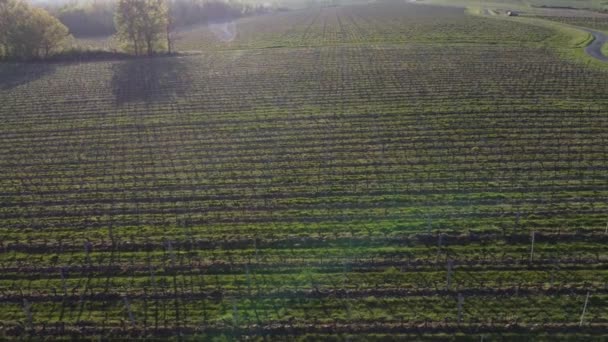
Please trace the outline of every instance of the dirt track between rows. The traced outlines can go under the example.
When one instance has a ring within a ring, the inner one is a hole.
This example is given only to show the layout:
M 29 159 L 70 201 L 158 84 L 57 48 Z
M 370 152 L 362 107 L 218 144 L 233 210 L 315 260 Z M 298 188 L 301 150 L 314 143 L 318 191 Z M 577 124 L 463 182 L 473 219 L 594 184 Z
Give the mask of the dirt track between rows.
M 584 28 L 585 31 L 588 32 L 594 36 L 594 40 L 585 48 L 585 52 L 590 56 L 599 60 L 603 61 L 608 62 L 608 57 L 603 54 L 601 50 L 604 44 L 608 43 L 608 35 L 604 34 L 604 33 Z

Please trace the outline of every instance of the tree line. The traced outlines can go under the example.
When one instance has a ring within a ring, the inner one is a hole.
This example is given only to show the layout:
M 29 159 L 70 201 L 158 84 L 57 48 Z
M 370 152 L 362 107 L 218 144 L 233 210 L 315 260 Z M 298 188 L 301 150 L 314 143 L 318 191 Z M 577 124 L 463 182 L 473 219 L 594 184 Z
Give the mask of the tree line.
M 243 16 L 264 13 L 270 10 L 264 6 L 251 6 L 233 2 L 193 0 L 122 0 L 103 2 L 96 2 L 82 6 L 73 4 L 63 5 L 59 8 L 51 6 L 45 9 L 29 5 L 23 0 L 0 0 L 0 57 L 19 60 L 42 59 L 63 51 L 69 41 L 75 36 L 106 36 L 113 35 L 121 42 L 125 52 L 137 55 L 150 55 L 158 53 L 173 53 L 173 32 L 176 27 L 200 23 L 233 20 Z

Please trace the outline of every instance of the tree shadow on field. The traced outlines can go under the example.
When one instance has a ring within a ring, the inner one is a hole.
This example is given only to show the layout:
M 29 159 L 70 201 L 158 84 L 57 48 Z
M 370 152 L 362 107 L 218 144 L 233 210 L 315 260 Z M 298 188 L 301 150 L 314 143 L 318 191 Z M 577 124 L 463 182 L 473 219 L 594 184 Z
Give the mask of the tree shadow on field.
M 55 66 L 51 64 L 27 64 L 5 63 L 0 63 L 0 90 L 8 90 L 34 81 L 54 72 L 55 70 Z
M 185 58 L 173 57 L 156 57 L 158 58 L 135 59 L 127 61 L 121 62 L 113 66 L 113 76 L 111 82 L 112 91 L 118 105 L 134 102 L 141 102 L 148 103 L 169 101 L 175 98 L 184 96 L 189 89 L 192 82 L 191 72 L 193 72 L 193 68 Z

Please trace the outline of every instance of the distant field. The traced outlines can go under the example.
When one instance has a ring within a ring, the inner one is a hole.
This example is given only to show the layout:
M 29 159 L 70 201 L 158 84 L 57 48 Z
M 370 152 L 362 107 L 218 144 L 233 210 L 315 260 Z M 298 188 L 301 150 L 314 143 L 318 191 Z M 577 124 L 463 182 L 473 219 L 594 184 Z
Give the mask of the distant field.
M 491 8 L 499 7 L 502 8 L 509 8 L 517 10 L 531 11 L 558 10 L 576 12 L 582 12 L 588 10 L 596 12 L 600 12 L 608 10 L 608 1 L 604 0 L 486 0 L 482 1 L 476 0 L 418 0 L 417 3 L 423 3 L 442 4 L 448 6 L 458 6 L 462 7 L 471 6 L 483 6 Z
M 295 11 L 272 16 L 250 18 L 230 24 L 203 27 L 182 33 L 177 46 L 183 50 L 202 50 L 211 49 L 328 46 L 350 44 L 375 44 L 421 42 L 444 43 L 530 43 L 542 41 L 554 33 L 546 29 L 532 29 L 527 25 L 516 25 L 509 22 L 464 15 L 464 8 L 454 8 L 400 4 L 379 4 L 372 6 L 364 5 L 322 8 Z
M 604 17 L 566 17 L 562 16 L 554 17 L 556 16 L 548 17 L 541 17 L 541 18 L 555 21 L 566 24 L 590 28 L 604 31 L 608 32 L 608 14 Z
M 239 23 L 233 41 L 223 43 L 207 30 L 184 33 L 179 48 L 203 52 L 190 56 L 72 64 L 0 65 L 0 318 L 0 337 L 154 337 L 186 335 L 202 338 L 293 340 L 357 340 L 554 339 L 588 340 L 602 337 L 608 327 L 608 234 L 608 72 L 565 61 L 552 50 L 535 45 L 558 34 L 550 30 L 504 20 L 466 16 L 463 10 L 402 4 L 305 10 Z
M 235 49 L 328 46 L 358 44 L 398 44 L 415 42 L 432 43 L 491 43 L 514 44 L 539 43 L 554 34 L 551 30 L 486 18 L 464 15 L 464 8 L 400 4 L 355 5 L 340 7 L 322 7 L 310 9 L 295 10 L 290 12 L 246 18 L 233 22 L 198 26 L 177 30 L 176 49 L 183 51 L 205 51 Z M 78 39 L 78 45 L 85 47 L 117 48 L 116 42 L 104 39 Z

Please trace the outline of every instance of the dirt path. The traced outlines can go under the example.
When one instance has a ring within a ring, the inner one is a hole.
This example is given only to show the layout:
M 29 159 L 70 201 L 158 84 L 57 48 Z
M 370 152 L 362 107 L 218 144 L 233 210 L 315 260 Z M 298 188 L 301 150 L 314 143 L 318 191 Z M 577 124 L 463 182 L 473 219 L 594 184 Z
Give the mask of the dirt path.
M 604 33 L 588 29 L 582 29 L 590 33 L 594 36 L 594 40 L 585 48 L 585 52 L 592 57 L 602 61 L 608 62 L 608 56 L 603 55 L 601 49 L 604 44 L 608 43 L 608 35 L 604 34 Z

